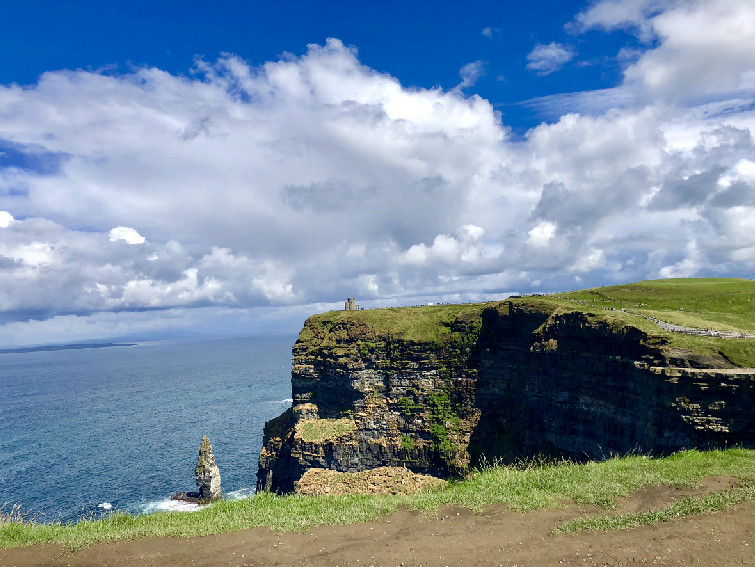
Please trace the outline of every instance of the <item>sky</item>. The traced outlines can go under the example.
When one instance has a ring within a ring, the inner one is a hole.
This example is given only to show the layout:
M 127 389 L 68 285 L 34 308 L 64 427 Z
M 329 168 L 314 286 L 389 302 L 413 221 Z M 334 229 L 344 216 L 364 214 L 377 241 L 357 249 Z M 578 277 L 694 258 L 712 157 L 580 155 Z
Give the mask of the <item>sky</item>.
M 106 3 L 9 0 L 0 4 L 0 347 L 166 335 L 296 332 L 307 315 L 342 306 L 348 296 L 364 307 L 493 300 L 515 293 L 541 293 L 671 277 L 755 277 L 755 5 L 749 0 L 631 0 L 498 2 L 284 2 L 199 1 Z

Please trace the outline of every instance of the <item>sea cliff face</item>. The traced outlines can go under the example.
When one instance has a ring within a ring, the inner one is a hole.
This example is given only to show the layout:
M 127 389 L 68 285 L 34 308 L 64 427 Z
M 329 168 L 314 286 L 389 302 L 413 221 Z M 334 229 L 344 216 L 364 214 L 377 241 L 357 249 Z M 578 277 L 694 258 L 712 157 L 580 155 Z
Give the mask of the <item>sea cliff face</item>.
M 444 477 L 461 475 L 482 459 L 507 461 L 540 454 L 585 459 L 632 451 L 666 453 L 684 448 L 734 445 L 755 446 L 755 370 L 734 367 L 724 359 L 671 349 L 638 328 L 577 311 L 567 312 L 531 298 L 462 308 L 424 307 L 405 309 L 400 315 L 410 320 L 394 325 L 395 311 L 333 312 L 308 318 L 293 349 L 292 391 L 293 407 L 266 424 L 258 472 L 258 490 L 292 491 L 297 480 L 311 467 L 351 473 L 383 466 L 404 466 L 413 471 Z

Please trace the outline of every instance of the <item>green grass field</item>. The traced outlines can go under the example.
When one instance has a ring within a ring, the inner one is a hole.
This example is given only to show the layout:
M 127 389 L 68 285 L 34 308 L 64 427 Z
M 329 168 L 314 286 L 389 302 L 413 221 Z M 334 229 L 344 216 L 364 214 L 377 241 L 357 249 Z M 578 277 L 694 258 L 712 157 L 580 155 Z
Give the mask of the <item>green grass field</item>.
M 663 330 L 652 322 L 642 318 L 639 314 L 650 316 L 678 325 L 707 329 L 755 334 L 755 281 L 729 278 L 681 279 L 655 280 L 622 285 L 588 289 L 549 295 L 542 299 L 557 305 L 562 309 L 585 311 L 606 319 L 615 319 L 639 328 L 649 335 L 665 339 L 670 346 L 710 355 L 721 354 L 735 364 L 744 367 L 755 367 L 755 339 L 729 339 L 701 336 L 692 336 Z
M 716 321 L 722 315 L 729 315 L 731 319 L 730 324 L 735 325 L 744 330 L 755 331 L 755 281 L 743 279 L 723 278 L 684 278 L 680 279 L 652 280 L 622 285 L 588 289 L 573 293 L 580 299 L 590 300 L 595 299 L 600 306 L 628 307 L 639 307 L 650 311 L 669 313 L 699 313 L 704 320 Z
M 244 500 L 216 502 L 196 512 L 167 512 L 138 516 L 116 514 L 104 519 L 79 522 L 73 525 L 26 523 L 15 517 L 0 517 L 0 548 L 45 543 L 59 543 L 71 549 L 82 548 L 96 543 L 143 537 L 187 537 L 235 531 L 257 526 L 283 531 L 299 531 L 323 524 L 342 524 L 372 521 L 391 513 L 403 506 L 433 514 L 443 505 L 463 507 L 479 512 L 496 503 L 502 503 L 519 512 L 574 503 L 598 505 L 606 510 L 604 514 L 582 518 L 558 527 L 555 531 L 577 531 L 585 529 L 616 529 L 671 520 L 679 517 L 725 509 L 755 497 L 755 450 L 734 448 L 722 451 L 685 451 L 664 458 L 654 459 L 642 456 L 630 456 L 580 464 L 570 462 L 552 463 L 522 463 L 516 466 L 490 466 L 476 472 L 466 480 L 448 483 L 445 487 L 412 495 L 379 496 L 361 495 L 331 496 L 274 495 L 266 492 Z M 739 484 L 731 489 L 699 497 L 686 498 L 669 507 L 638 515 L 616 514 L 617 500 L 647 486 L 693 487 L 706 476 L 730 476 L 739 479 Z
M 331 311 L 312 316 L 308 321 L 324 326 L 333 323 L 352 320 L 361 322 L 370 326 L 378 336 L 399 336 L 408 341 L 425 342 L 436 342 L 449 333 L 449 327 L 460 314 L 467 313 L 478 316 L 487 305 L 493 305 L 497 302 L 474 304 L 460 304 L 372 309 L 360 311 Z M 301 332 L 306 334 L 306 329 Z
M 652 337 L 661 337 L 671 346 L 708 355 L 722 355 L 738 366 L 755 368 L 755 339 L 726 339 L 714 337 L 694 336 L 666 331 L 639 315 L 651 316 L 674 324 L 699 328 L 755 334 L 755 281 L 730 278 L 686 278 L 648 281 L 539 296 L 526 296 L 512 301 L 553 306 L 554 311 L 583 311 L 619 325 L 632 325 L 642 330 Z M 472 318 L 478 316 L 486 306 L 496 306 L 499 302 L 375 309 L 360 311 L 332 311 L 312 316 L 308 321 L 324 330 L 335 322 L 353 320 L 371 326 L 378 336 L 401 336 L 404 340 L 422 342 L 437 342 L 448 338 L 450 326 L 458 316 L 465 314 Z M 326 336 L 321 345 L 335 344 L 335 337 Z M 309 340 L 309 331 L 305 328 L 300 336 L 301 340 Z

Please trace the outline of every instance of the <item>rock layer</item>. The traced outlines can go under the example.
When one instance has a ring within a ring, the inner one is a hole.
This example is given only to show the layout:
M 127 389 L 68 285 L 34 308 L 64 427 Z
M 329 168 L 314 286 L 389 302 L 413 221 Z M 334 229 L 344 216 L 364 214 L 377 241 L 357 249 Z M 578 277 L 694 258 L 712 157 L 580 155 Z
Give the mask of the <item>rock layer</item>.
M 308 319 L 293 350 L 292 389 L 294 406 L 266 424 L 258 472 L 258 489 L 289 493 L 308 468 L 320 468 L 343 472 L 357 472 L 383 466 L 406 467 L 412 471 L 444 477 L 461 475 L 482 459 L 508 461 L 536 455 L 563 456 L 579 460 L 629 452 L 667 453 L 688 447 L 709 448 L 737 444 L 755 447 L 755 369 L 735 369 L 725 359 L 665 348 L 659 340 L 630 325 L 612 322 L 581 312 L 560 312 L 545 302 L 512 300 L 488 306 L 470 306 L 426 340 L 416 340 L 376 330 L 361 313 Z
M 196 484 L 199 488 L 199 500 L 205 502 L 219 499 L 222 494 L 220 473 L 216 463 L 211 444 L 208 438 L 204 435 L 199 450 L 199 455 L 197 464 L 195 468 L 195 476 Z

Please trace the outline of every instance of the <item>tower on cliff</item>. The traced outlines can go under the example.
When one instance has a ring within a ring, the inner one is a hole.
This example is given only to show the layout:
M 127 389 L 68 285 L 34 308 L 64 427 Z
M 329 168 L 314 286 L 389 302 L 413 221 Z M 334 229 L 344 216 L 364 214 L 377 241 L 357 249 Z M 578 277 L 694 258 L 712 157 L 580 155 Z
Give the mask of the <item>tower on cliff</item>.
M 355 298 L 348 298 L 346 302 L 345 303 L 345 310 L 348 311 L 355 311 L 359 310 L 359 306 L 356 302 Z

